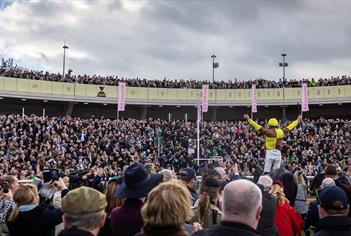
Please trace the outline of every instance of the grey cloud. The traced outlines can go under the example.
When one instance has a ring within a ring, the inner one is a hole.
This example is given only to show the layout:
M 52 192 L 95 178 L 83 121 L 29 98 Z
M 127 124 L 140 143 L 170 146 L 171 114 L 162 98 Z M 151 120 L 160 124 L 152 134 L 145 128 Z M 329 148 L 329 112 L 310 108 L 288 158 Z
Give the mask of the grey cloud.
M 315 76 L 337 75 L 340 68 L 335 66 L 335 61 L 341 60 L 345 63 L 351 56 L 350 46 L 351 30 L 351 20 L 349 14 L 351 10 L 351 3 L 346 1 L 333 1 L 333 5 L 326 1 L 244 1 L 240 0 L 226 1 L 195 1 L 155 0 L 146 2 L 140 11 L 127 10 L 120 1 L 90 1 L 82 2 L 86 7 L 75 7 L 72 3 L 52 1 L 40 2 L 17 2 L 0 11 L 0 16 L 11 7 L 18 7 L 20 14 L 26 16 L 17 19 L 15 14 L 11 20 L 16 25 L 26 24 L 31 25 L 26 32 L 12 33 L 4 27 L 0 27 L 0 33 L 8 43 L 19 46 L 25 42 L 21 38 L 44 45 L 36 49 L 36 54 L 41 55 L 40 59 L 30 58 L 27 54 L 25 59 L 28 64 L 39 63 L 55 72 L 61 72 L 62 44 L 66 39 L 70 47 L 67 60 L 68 66 L 78 73 L 114 74 L 133 77 L 162 78 L 166 76 L 171 79 L 187 78 L 204 79 L 211 79 L 211 55 L 216 54 L 221 67 L 216 70 L 216 78 L 226 80 L 235 78 L 242 79 L 253 79 L 261 76 L 265 78 L 276 79 L 282 75 L 277 63 L 281 60 L 280 54 L 286 51 L 290 65 L 288 71 L 291 78 L 305 73 L 301 68 L 315 66 Z M 58 52 L 49 54 L 45 51 L 54 49 Z M 79 53 L 86 57 L 77 57 Z M 351 67 L 350 63 L 344 71 Z

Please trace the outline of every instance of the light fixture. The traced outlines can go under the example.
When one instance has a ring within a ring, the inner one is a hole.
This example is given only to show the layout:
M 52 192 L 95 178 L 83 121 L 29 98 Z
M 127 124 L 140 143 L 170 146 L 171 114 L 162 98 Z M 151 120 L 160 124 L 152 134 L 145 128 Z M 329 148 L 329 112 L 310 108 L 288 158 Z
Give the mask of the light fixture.
M 319 106 L 323 106 L 322 102 L 320 105 L 319 103 Z
M 47 100 L 43 100 L 44 103 L 47 103 L 49 101 Z
M 178 105 L 175 107 L 180 108 L 180 106 Z
M 84 101 L 84 105 L 87 105 L 89 103 L 85 102 Z
M 0 97 L 0 100 L 5 99 L 2 97 Z
M 233 108 L 233 106 L 230 106 L 230 108 Z
M 343 103 L 338 103 L 339 106 L 343 105 L 341 104 Z
M 266 108 L 269 106 L 267 105 L 263 106 Z
M 159 107 L 163 107 L 163 105 L 159 105 Z
M 28 100 L 23 98 L 20 100 L 24 101 Z
M 105 103 L 102 105 L 106 106 L 109 105 Z

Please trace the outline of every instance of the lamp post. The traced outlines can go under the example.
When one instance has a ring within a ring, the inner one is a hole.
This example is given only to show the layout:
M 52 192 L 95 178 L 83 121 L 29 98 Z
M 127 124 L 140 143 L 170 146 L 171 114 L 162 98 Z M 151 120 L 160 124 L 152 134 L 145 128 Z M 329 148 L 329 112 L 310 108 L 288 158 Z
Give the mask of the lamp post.
M 288 55 L 284 53 L 280 55 L 283 57 L 283 62 L 281 62 L 280 61 L 279 66 L 283 68 L 283 79 L 282 77 L 283 83 L 283 120 L 286 120 L 286 115 L 285 98 L 285 69 L 288 65 L 289 64 L 285 61 L 285 57 Z
M 62 77 L 65 78 L 65 53 L 66 49 L 70 49 L 69 48 L 64 42 L 63 51 L 64 49 L 63 58 L 63 72 Z
M 285 57 L 288 55 L 284 53 L 280 55 L 283 57 L 283 62 L 279 63 L 279 66 L 282 67 L 283 67 L 283 78 L 282 76 L 283 82 L 283 100 L 285 100 L 284 92 L 285 82 L 285 67 L 289 66 L 288 65 L 287 61 L 286 63 L 285 61 Z
M 213 70 L 212 82 L 214 83 L 214 69 L 219 67 L 219 63 L 214 61 L 216 57 L 216 55 L 212 55 L 211 57 L 213 60 L 212 66 Z

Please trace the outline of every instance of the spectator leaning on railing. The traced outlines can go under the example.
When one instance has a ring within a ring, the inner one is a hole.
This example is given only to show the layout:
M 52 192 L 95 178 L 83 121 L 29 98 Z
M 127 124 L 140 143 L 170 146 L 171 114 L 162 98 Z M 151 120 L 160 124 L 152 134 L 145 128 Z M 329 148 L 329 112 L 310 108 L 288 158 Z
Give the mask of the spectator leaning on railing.
M 60 74 L 51 73 L 42 71 L 37 71 L 15 67 L 10 69 L 0 68 L 0 76 L 47 81 L 63 82 L 87 84 L 108 85 L 118 85 L 118 81 L 126 81 L 128 87 L 134 87 L 168 88 L 177 88 L 200 89 L 203 83 L 208 83 L 211 89 L 247 89 L 251 88 L 252 84 L 256 84 L 257 88 L 283 88 L 283 82 L 280 78 L 278 81 L 274 80 L 257 79 L 245 81 L 232 80 L 224 81 L 217 81 L 213 83 L 208 81 L 194 80 L 168 80 L 167 78 L 155 80 L 136 78 L 126 78 L 115 76 L 84 75 L 74 75 L 68 74 L 64 77 Z M 284 87 L 300 87 L 303 82 L 313 87 L 320 86 L 351 85 L 351 77 L 344 75 L 325 79 L 321 78 L 317 80 L 313 78 L 310 80 L 303 79 L 299 80 L 293 79 L 286 80 L 284 83 Z

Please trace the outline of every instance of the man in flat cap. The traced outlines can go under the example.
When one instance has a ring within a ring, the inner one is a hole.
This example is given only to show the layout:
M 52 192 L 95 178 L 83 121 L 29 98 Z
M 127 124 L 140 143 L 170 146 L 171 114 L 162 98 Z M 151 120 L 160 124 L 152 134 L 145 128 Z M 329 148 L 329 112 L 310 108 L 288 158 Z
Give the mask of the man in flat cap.
M 83 186 L 69 192 L 62 200 L 63 222 L 65 229 L 58 236 L 97 236 L 101 228 L 104 226 L 106 217 L 105 209 L 107 205 L 105 195 L 96 190 L 95 189 Z

